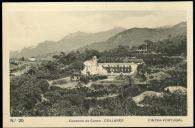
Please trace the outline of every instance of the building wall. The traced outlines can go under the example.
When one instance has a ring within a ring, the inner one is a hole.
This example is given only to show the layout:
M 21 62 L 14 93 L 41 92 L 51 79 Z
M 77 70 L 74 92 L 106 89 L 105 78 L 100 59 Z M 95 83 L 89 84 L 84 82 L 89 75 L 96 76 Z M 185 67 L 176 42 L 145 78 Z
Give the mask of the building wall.
M 108 73 L 122 73 L 120 72 L 126 73 L 130 73 L 131 71 L 131 64 L 127 64 L 123 63 L 125 64 L 121 63 L 99 63 L 99 65 L 103 67 L 103 68 L 107 70 Z
M 82 74 L 87 75 L 96 75 L 94 74 L 106 75 L 107 73 L 107 72 L 103 67 L 98 65 L 97 60 L 97 58 L 95 57 L 93 57 L 92 60 L 88 60 L 84 62 L 84 68 L 81 72 Z
M 135 62 L 127 63 L 99 63 L 97 62 L 97 58 L 95 57 L 94 56 L 92 60 L 88 60 L 84 62 L 84 68 L 81 72 L 82 74 L 87 75 L 97 75 L 95 74 L 100 75 L 120 75 L 121 73 L 127 75 L 132 75 L 136 73 L 137 71 L 137 65 L 138 67 L 139 63 L 133 63 Z

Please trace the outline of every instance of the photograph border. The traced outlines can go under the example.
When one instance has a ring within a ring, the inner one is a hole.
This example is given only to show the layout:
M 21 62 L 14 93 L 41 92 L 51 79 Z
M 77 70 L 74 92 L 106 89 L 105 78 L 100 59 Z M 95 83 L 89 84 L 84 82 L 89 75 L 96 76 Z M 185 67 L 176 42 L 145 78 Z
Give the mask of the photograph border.
M 6 21 L 4 17 L 6 16 L 6 12 L 13 6 L 15 6 L 14 3 L 3 3 L 2 7 L 2 11 L 3 33 L 2 31 L 3 39 L 3 74 L 3 126 L 6 127 L 142 127 L 140 126 L 149 127 L 172 127 L 193 126 L 193 105 L 194 107 L 193 100 L 193 54 L 193 7 L 192 2 L 186 2 L 112 2 L 66 2 L 60 3 L 62 2 L 54 3 L 56 2 L 51 3 L 43 2 L 36 3 L 36 2 L 27 4 L 28 6 L 24 3 L 17 3 L 16 2 L 17 6 L 21 6 L 21 10 L 29 9 L 29 6 L 34 9 L 42 9 L 45 7 L 55 9 L 70 10 L 77 5 L 81 10 L 113 10 L 111 9 L 118 10 L 152 10 L 165 10 L 163 11 L 170 10 L 183 10 L 187 12 L 187 44 L 188 42 L 187 49 L 187 105 L 188 107 L 187 112 L 187 116 L 74 116 L 54 117 L 56 116 L 48 117 L 10 117 L 10 103 L 9 68 L 9 43 L 7 43 L 7 38 L 9 38 L 9 35 L 5 35 L 6 27 Z M 89 120 L 89 122 L 71 122 L 71 120 Z M 119 119 L 123 122 L 114 122 L 114 120 L 118 120 Z M 177 120 L 181 121 L 168 121 L 168 119 Z M 111 120 L 111 122 L 105 122 L 105 120 Z M 15 122 L 11 122 L 11 120 L 16 120 Z M 101 122 L 97 121 L 101 119 Z M 19 121 L 24 120 L 21 122 Z

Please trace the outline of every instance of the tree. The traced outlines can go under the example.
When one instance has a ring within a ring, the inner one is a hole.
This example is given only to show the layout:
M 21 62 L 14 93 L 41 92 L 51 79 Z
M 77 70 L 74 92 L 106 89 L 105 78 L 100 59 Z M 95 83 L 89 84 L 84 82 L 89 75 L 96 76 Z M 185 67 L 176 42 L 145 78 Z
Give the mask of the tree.
M 48 88 L 49 85 L 48 85 L 47 81 L 42 79 L 38 79 L 34 76 L 22 75 L 22 77 L 18 78 L 17 77 L 17 82 L 15 79 L 11 79 L 11 99 L 10 106 L 11 104 L 11 109 L 14 110 L 12 114 L 11 112 L 11 115 L 16 116 L 23 115 L 27 114 L 27 115 L 31 114 L 29 115 L 33 114 L 31 113 L 34 106 L 41 101 L 41 94 L 46 92 Z

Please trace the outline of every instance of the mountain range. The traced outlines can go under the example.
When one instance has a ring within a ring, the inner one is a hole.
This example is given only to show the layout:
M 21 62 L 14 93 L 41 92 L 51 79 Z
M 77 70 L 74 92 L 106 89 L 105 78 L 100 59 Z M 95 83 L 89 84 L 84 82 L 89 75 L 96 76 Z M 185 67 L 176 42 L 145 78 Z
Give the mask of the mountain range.
M 145 40 L 157 41 L 169 38 L 171 35 L 171 37 L 175 37 L 179 35 L 186 35 L 187 29 L 187 24 L 186 22 L 182 22 L 173 26 L 168 27 L 152 28 L 154 29 L 148 28 L 135 28 L 129 29 L 119 33 L 114 36 L 110 38 L 106 41 L 95 43 L 80 48 L 81 51 L 85 49 L 92 49 L 96 50 L 101 51 L 107 50 L 115 48 L 120 45 L 126 45 L 130 47 L 135 46 L 137 46 L 143 44 Z
M 172 37 L 174 37 L 182 34 L 186 34 L 187 30 L 187 23 L 185 22 L 181 22 L 181 23 L 171 26 L 167 27 L 149 28 L 136 28 L 126 29 L 118 27 L 110 30 L 96 33 L 92 33 L 78 32 L 70 34 L 66 36 L 60 40 L 56 42 L 52 41 L 46 41 L 42 43 L 41 43 L 34 48 L 25 48 L 20 51 L 11 52 L 11 58 L 16 57 L 24 57 L 39 56 L 43 56 L 45 55 L 63 51 L 64 52 L 69 52 L 73 50 L 77 50 L 82 51 L 86 49 L 92 49 L 96 50 L 101 51 L 107 50 L 115 48 L 120 45 L 126 45 L 130 47 L 135 46 L 137 46 L 143 44 L 145 40 L 157 41 L 160 40 L 166 39 L 171 36 Z
M 115 35 L 120 32 L 124 31 L 126 29 L 119 27 L 117 27 L 110 30 L 101 32 L 94 33 L 90 33 L 80 32 L 80 31 L 67 35 L 60 40 L 55 42 L 56 41 L 45 41 L 41 43 L 39 43 L 36 47 L 32 48 L 32 47 L 25 48 L 20 51 L 13 51 L 10 53 L 10 57 L 12 58 L 17 57 L 32 57 L 44 56 L 48 54 L 57 53 L 62 51 L 65 52 L 69 52 L 73 50 L 75 50 L 79 48 L 90 44 L 96 42 L 100 42 L 108 40 L 111 37 Z

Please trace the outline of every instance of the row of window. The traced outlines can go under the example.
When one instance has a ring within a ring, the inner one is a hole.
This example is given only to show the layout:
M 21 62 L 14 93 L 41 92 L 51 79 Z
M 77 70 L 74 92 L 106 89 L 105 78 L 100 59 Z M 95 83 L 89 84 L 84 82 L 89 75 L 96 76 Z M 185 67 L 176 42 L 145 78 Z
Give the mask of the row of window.
M 115 65 L 103 65 L 103 67 L 112 67 L 110 68 L 114 67 L 112 68 L 117 67 L 122 67 L 120 68 L 125 67 L 132 67 L 129 65 L 121 65 L 123 66 Z
M 119 69 L 110 69 L 111 72 L 123 71 L 122 72 L 124 71 L 125 72 L 130 72 L 132 70 L 128 68 L 123 69 L 123 68 Z

